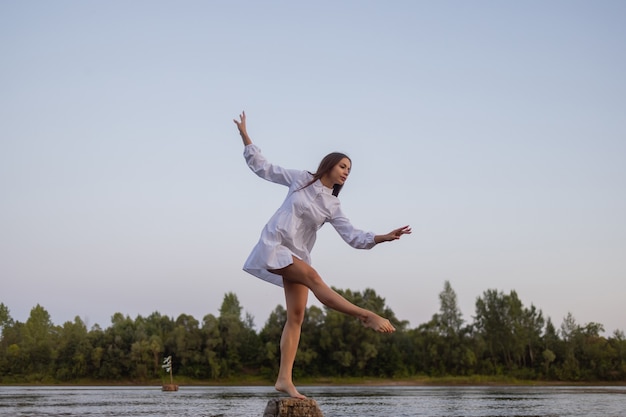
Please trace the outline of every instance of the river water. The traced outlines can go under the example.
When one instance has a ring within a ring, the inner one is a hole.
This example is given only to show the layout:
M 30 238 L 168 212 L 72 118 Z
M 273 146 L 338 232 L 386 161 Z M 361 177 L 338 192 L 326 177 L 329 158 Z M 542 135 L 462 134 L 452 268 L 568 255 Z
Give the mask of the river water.
M 430 387 L 416 386 L 404 387 L 340 386 L 309 387 L 303 386 L 301 392 L 317 401 L 325 417 L 407 417 L 412 416 L 449 417 L 455 416 L 474 417 L 500 416 L 585 417 L 626 417 L 626 387 Z M 22 387 L 0 386 L 0 416 L 98 416 L 181 416 L 224 417 L 261 417 L 269 399 L 278 397 L 271 387 L 192 387 L 182 386 L 178 392 L 163 392 L 157 387 Z

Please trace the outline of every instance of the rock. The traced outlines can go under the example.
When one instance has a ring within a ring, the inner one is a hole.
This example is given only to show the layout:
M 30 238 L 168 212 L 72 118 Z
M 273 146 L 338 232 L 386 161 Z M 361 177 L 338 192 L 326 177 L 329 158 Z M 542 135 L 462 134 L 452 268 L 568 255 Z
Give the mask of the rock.
M 316 401 L 312 399 L 279 398 L 269 400 L 263 415 L 263 417 L 324 417 Z

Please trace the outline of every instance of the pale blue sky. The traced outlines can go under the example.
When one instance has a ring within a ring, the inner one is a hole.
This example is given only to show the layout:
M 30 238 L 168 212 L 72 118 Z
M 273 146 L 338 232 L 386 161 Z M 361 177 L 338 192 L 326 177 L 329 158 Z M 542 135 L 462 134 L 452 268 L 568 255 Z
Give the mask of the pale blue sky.
M 314 265 L 330 285 L 351 290 L 375 289 L 400 318 L 416 326 L 429 320 L 439 307 L 438 296 L 446 279 L 452 283 L 465 319 L 471 322 L 476 298 L 488 289 L 515 290 L 526 306 L 535 305 L 558 326 L 569 311 L 581 323 L 604 323 L 607 333 L 626 328 L 626 53 L 625 1 L 314 1 L 4 1 L 0 2 L 0 298 L 16 320 L 25 321 L 33 305 L 42 304 L 58 325 L 79 315 L 90 325 L 108 326 L 115 311 L 135 317 L 157 311 L 170 316 L 217 314 L 225 292 L 233 291 L 260 328 L 283 297 L 281 290 L 242 272 L 241 267 L 265 223 L 284 198 L 285 188 L 259 180 L 246 166 L 233 118 L 245 109 L 251 136 L 270 160 L 286 167 L 314 170 L 322 156 L 338 149 L 351 155 L 354 169 L 341 196 L 344 210 L 357 227 L 382 233 L 409 223 L 415 232 L 400 241 L 360 252 L 347 246 L 329 225 L 322 229 L 312 255 Z

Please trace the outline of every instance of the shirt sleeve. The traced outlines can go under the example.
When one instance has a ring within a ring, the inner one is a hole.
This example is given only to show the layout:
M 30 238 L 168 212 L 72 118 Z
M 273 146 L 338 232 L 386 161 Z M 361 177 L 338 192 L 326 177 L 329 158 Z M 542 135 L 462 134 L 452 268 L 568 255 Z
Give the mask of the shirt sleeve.
M 370 249 L 376 245 L 374 238 L 375 238 L 375 234 L 372 232 L 368 232 L 355 228 L 344 214 L 339 206 L 338 206 L 333 216 L 329 221 L 345 242 L 354 248 L 359 249 Z
M 286 169 L 268 162 L 257 146 L 253 144 L 251 144 L 244 147 L 244 157 L 248 165 L 253 172 L 260 177 L 266 180 L 283 185 L 289 186 L 301 175 L 301 171 Z

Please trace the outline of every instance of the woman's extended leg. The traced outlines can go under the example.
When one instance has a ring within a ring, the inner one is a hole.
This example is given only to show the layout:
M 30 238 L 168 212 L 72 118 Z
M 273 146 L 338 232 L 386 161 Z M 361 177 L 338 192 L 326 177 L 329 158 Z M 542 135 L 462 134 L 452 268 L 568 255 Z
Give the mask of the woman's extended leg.
M 390 333 L 395 331 L 395 329 L 388 320 L 370 311 L 357 306 L 351 303 L 328 286 L 314 269 L 309 265 L 300 259 L 293 257 L 294 262 L 290 265 L 279 270 L 271 271 L 282 276 L 284 282 L 287 281 L 304 285 L 312 291 L 318 300 L 328 307 L 338 311 L 358 318 L 366 326 L 383 333 Z
M 290 397 L 305 399 L 305 396 L 299 393 L 293 383 L 292 376 L 292 372 L 301 333 L 301 328 L 304 318 L 309 289 L 304 285 L 292 282 L 284 279 L 284 286 L 287 314 L 287 320 L 282 333 L 280 344 L 280 353 L 281 353 L 279 374 L 275 386 L 276 390 L 287 393 Z
M 364 325 L 380 332 L 390 333 L 396 330 L 388 320 L 370 311 L 357 306 L 351 303 L 328 286 L 314 269 L 303 261 L 295 257 L 292 264 L 282 269 L 270 271 L 282 276 L 286 300 L 287 318 L 280 341 L 281 356 L 279 373 L 275 386 L 276 390 L 286 393 L 292 397 L 304 399 L 306 397 L 298 392 L 292 380 L 292 372 L 299 341 L 308 295 L 309 288 L 323 304 L 340 312 L 359 318 Z

